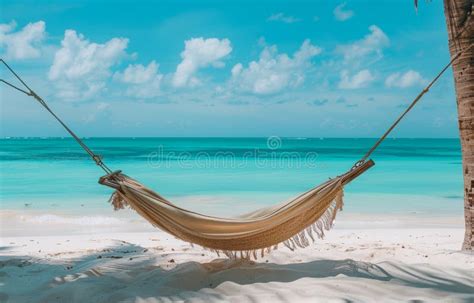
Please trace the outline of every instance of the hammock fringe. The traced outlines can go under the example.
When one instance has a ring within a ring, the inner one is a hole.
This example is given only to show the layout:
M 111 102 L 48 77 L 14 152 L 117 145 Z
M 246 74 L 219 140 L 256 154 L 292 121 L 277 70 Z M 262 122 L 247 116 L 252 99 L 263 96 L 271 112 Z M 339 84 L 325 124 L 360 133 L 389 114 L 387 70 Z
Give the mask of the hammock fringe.
M 306 248 L 318 239 L 324 239 L 325 231 L 329 231 L 333 226 L 338 211 L 342 210 L 343 206 L 343 190 L 341 189 L 330 204 L 321 217 L 320 217 L 314 222 L 286 240 L 274 245 L 268 246 L 268 247 L 245 251 L 221 250 L 211 248 L 200 245 L 197 245 L 208 251 L 216 253 L 218 257 L 222 254 L 231 259 L 236 259 L 259 260 L 258 255 L 262 258 L 273 250 L 277 250 L 280 243 L 292 251 L 298 248 Z M 115 191 L 110 197 L 109 201 L 113 206 L 115 211 L 122 209 L 129 208 L 134 209 L 133 207 L 119 191 Z M 190 243 L 192 247 L 194 247 L 194 243 Z M 316 239 L 313 233 L 313 231 L 316 235 Z M 261 254 L 257 254 L 259 250 Z M 151 222 L 156 228 L 156 225 Z

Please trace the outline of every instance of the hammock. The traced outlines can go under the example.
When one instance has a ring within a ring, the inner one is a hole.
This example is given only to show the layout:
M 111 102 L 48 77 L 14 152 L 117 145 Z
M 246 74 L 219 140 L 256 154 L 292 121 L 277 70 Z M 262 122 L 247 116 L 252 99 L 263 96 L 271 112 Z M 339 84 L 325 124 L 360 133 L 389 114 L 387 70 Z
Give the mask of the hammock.
M 368 161 L 363 164 L 342 175 L 328 181 L 298 196 L 290 201 L 272 207 L 264 208 L 236 218 L 219 218 L 204 215 L 180 208 L 156 193 L 129 177 L 118 172 L 100 178 L 99 183 L 115 188 L 115 192 L 111 198 L 111 202 L 116 210 L 130 207 L 152 224 L 182 240 L 199 245 L 230 257 L 252 257 L 257 258 L 257 250 L 261 250 L 260 255 L 281 243 L 292 250 L 298 247 L 305 247 L 309 245 L 309 239 L 314 241 L 315 237 L 322 238 L 325 230 L 329 230 L 335 218 L 337 211 L 343 208 L 343 186 L 372 166 L 374 161 Z
M 372 153 L 403 118 L 449 67 L 455 60 L 459 58 L 463 51 L 460 51 L 420 93 L 365 155 L 347 172 L 311 189 L 289 201 L 272 207 L 264 208 L 236 218 L 219 218 L 196 213 L 179 207 L 135 180 L 118 171 L 114 172 L 106 166 L 101 157 L 88 148 L 85 144 L 49 107 L 44 100 L 35 93 L 10 67 L 2 58 L 0 60 L 8 69 L 24 86 L 26 90 L 18 87 L 2 79 L 0 81 L 17 90 L 36 99 L 66 130 L 92 158 L 98 166 L 105 171 L 106 175 L 100 178 L 99 183 L 116 189 L 110 200 L 116 210 L 129 207 L 134 210 L 153 225 L 184 241 L 196 244 L 219 253 L 223 253 L 229 257 L 256 258 L 259 250 L 261 256 L 275 248 L 281 243 L 292 250 L 298 247 L 305 247 L 309 245 L 309 239 L 322 238 L 325 230 L 329 230 L 333 224 L 337 211 L 343 208 L 343 187 L 375 164 L 369 158 Z

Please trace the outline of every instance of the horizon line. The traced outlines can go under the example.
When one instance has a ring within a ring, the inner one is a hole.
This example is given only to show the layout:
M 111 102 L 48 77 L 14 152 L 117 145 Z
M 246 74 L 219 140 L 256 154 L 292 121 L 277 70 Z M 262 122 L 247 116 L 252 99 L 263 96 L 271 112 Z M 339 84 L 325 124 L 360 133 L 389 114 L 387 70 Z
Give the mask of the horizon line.
M 272 135 L 268 136 L 201 136 L 80 136 L 81 139 L 266 139 L 272 137 L 278 137 L 284 139 L 354 139 L 377 139 L 380 137 L 340 137 L 336 136 L 322 137 L 298 136 L 283 136 Z M 0 139 L 74 139 L 74 138 L 67 136 L 0 136 Z M 459 137 L 403 137 L 388 137 L 385 139 L 442 139 L 459 139 Z

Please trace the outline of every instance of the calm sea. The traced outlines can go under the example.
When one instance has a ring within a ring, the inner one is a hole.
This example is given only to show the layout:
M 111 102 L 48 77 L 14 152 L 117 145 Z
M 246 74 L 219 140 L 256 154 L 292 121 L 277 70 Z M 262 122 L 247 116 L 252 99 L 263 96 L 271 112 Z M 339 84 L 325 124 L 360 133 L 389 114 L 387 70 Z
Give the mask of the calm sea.
M 230 215 L 268 205 L 287 199 L 329 178 L 345 172 L 373 143 L 376 139 L 348 139 L 284 138 L 272 137 L 268 138 L 92 138 L 84 140 L 92 149 L 104 157 L 104 161 L 113 169 L 119 169 L 181 205 L 206 213 Z M 458 139 L 389 139 L 372 155 L 376 165 L 362 176 L 346 187 L 346 212 L 415 212 L 429 214 L 462 213 L 462 195 L 463 191 L 460 146 Z M 100 211 L 110 207 L 107 202 L 111 190 L 96 183 L 102 172 L 77 145 L 71 138 L 6 138 L 0 140 L 0 197 L 2 209 L 64 210 Z

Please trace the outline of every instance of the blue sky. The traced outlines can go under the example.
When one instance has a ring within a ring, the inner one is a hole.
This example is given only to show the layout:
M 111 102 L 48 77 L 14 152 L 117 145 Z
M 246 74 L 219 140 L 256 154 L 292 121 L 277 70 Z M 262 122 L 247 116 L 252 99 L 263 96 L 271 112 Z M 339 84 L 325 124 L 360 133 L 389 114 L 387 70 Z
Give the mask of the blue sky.
M 158 1 L 21 1 L 2 0 L 0 24 L 0 53 L 63 118 L 82 136 L 221 136 L 372 137 L 378 136 L 449 59 L 442 1 L 421 2 L 417 13 L 411 1 Z M 445 75 L 393 134 L 399 137 L 458 137 L 457 118 L 452 73 Z M 31 99 L 1 85 L 1 136 L 65 136 L 64 131 Z M 2 78 L 13 79 L 2 69 Z

